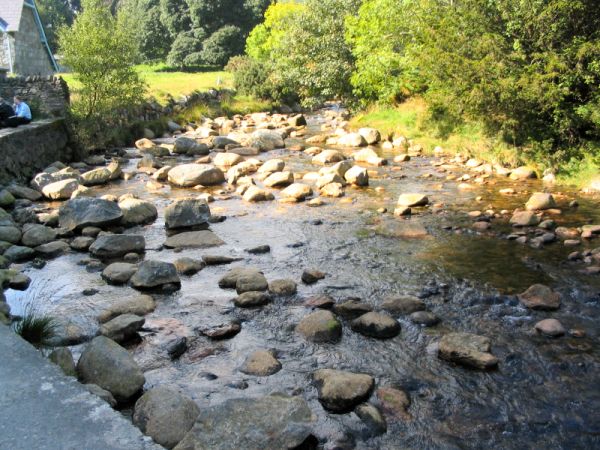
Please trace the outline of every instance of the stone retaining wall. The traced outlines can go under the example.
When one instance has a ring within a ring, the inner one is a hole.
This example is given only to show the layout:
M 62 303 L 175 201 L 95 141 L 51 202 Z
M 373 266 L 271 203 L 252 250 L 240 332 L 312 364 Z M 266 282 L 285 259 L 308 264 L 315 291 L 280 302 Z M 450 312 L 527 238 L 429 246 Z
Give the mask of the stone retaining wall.
M 12 104 L 12 98 L 17 95 L 21 96 L 31 107 L 34 117 L 64 117 L 67 111 L 70 97 L 68 87 L 65 81 L 61 77 L 47 76 L 31 76 L 27 77 L 0 77 L 0 95 Z
M 73 155 L 71 149 L 67 146 L 69 139 L 64 119 L 46 119 L 48 120 L 35 121 L 28 125 L 21 126 L 17 128 L 10 128 L 0 129 L 0 183 L 6 183 L 14 179 L 27 180 L 35 174 L 53 162 L 59 160 L 65 162 L 71 161 Z

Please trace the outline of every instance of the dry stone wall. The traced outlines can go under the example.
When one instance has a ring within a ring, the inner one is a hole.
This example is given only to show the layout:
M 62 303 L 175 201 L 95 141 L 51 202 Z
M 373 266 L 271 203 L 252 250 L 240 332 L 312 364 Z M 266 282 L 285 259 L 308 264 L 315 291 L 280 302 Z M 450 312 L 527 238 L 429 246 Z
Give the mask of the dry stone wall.
M 53 76 L 30 76 L 26 77 L 0 77 L 0 97 L 4 98 L 11 103 L 14 96 L 19 95 L 31 106 L 35 121 L 36 118 L 64 117 L 67 111 L 70 97 L 68 87 L 66 83 L 62 78 Z

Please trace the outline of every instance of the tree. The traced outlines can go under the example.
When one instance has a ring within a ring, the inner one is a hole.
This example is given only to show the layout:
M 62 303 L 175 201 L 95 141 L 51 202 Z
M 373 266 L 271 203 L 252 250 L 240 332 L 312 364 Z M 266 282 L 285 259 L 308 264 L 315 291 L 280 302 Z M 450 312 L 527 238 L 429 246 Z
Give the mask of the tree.
M 100 0 L 83 0 L 82 4 L 83 10 L 76 18 L 71 27 L 64 27 L 59 30 L 59 43 L 65 65 L 73 70 L 76 80 L 80 86 L 77 91 L 77 99 L 71 106 L 75 118 L 85 131 L 85 139 L 90 143 L 102 143 L 102 132 L 118 119 L 118 112 L 135 106 L 142 101 L 145 90 L 145 85 L 133 67 L 139 59 L 138 47 L 126 17 L 120 14 L 115 18 Z
M 44 25 L 44 29 L 48 43 L 52 52 L 58 51 L 57 34 L 58 30 L 63 26 L 72 24 L 74 16 L 74 12 L 68 0 L 38 0 L 36 3 L 42 24 Z
M 231 57 L 242 54 L 244 49 L 244 42 L 240 38 L 241 31 L 238 27 L 231 25 L 226 25 L 212 34 L 209 38 L 204 41 L 201 54 L 201 58 L 206 64 L 223 67 Z
M 191 26 L 188 4 L 185 0 L 160 0 L 160 19 L 162 24 L 170 34 L 172 39 L 174 39 L 182 32 L 190 30 Z
M 175 39 L 167 58 L 167 63 L 174 67 L 183 68 L 200 64 L 201 60 L 200 53 L 202 49 L 202 43 L 204 36 L 203 32 L 200 30 L 188 30 L 180 33 Z

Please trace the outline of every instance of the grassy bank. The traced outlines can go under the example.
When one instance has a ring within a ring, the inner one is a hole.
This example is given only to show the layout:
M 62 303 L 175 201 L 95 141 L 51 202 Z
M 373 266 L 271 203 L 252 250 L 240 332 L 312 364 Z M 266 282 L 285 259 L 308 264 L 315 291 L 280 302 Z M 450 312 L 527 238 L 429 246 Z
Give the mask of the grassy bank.
M 378 129 L 384 135 L 403 135 L 423 145 L 425 151 L 431 153 L 436 146 L 440 146 L 450 153 L 462 153 L 489 162 L 511 167 L 522 165 L 530 166 L 540 174 L 548 167 L 548 162 L 538 160 L 532 150 L 528 148 L 512 146 L 499 140 L 485 136 L 480 125 L 473 123 L 467 123 L 456 128 L 450 133 L 442 136 L 428 120 L 427 105 L 422 99 L 414 98 L 396 106 L 373 106 L 355 115 L 352 119 L 350 124 L 353 129 L 364 127 L 372 127 Z M 557 168 L 557 179 L 559 183 L 582 187 L 587 186 L 591 180 L 600 173 L 599 157 L 590 156 L 582 160 L 574 160 Z M 589 150 L 589 154 L 600 155 L 600 146 Z
M 185 72 L 172 69 L 163 64 L 157 64 L 153 65 L 140 65 L 135 67 L 138 72 L 145 81 L 147 85 L 147 97 L 156 99 L 160 103 L 165 104 L 169 97 L 177 99 L 196 91 L 206 91 L 210 89 L 216 88 L 220 89 L 233 87 L 232 76 L 228 72 L 211 70 L 207 69 L 194 72 Z M 73 73 L 65 73 L 60 75 L 65 79 L 76 99 L 78 85 Z

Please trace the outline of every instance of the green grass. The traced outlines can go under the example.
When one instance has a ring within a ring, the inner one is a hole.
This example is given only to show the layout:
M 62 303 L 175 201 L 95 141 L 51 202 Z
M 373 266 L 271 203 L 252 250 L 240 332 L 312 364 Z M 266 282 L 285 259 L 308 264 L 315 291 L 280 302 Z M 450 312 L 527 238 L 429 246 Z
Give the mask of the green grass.
M 378 129 L 383 136 L 396 135 L 402 135 L 422 145 L 427 153 L 432 153 L 435 147 L 440 146 L 448 153 L 463 153 L 487 161 L 512 166 L 523 164 L 532 164 L 519 149 L 484 136 L 481 128 L 478 124 L 468 123 L 456 128 L 453 132 L 446 136 L 439 136 L 438 132 L 430 126 L 427 120 L 427 105 L 421 98 L 412 98 L 397 106 L 373 106 L 355 115 L 350 124 L 351 128 L 370 127 Z
M 204 69 L 194 72 L 172 70 L 163 64 L 158 64 L 154 65 L 139 65 L 135 68 L 148 85 L 147 97 L 156 99 L 160 103 L 165 104 L 168 98 L 171 97 L 178 99 L 183 96 L 188 95 L 195 91 L 206 91 L 213 88 L 233 88 L 233 82 L 231 74 L 227 72 Z M 76 96 L 78 85 L 73 73 L 65 73 L 61 75 L 65 80 L 72 91 Z
M 53 318 L 48 316 L 42 315 L 32 309 L 28 309 L 25 313 L 21 320 L 13 324 L 14 331 L 31 344 L 38 348 L 48 347 L 52 338 L 55 337 L 57 324 Z
M 203 103 L 199 103 L 187 108 L 176 117 L 176 120 L 182 122 L 196 122 L 202 117 L 209 117 L 213 118 L 221 116 L 226 116 L 230 117 L 236 114 L 247 114 L 255 112 L 269 111 L 272 110 L 274 105 L 270 101 L 261 100 L 246 96 L 230 96 L 222 99 L 221 103 L 213 103 L 207 104 Z

